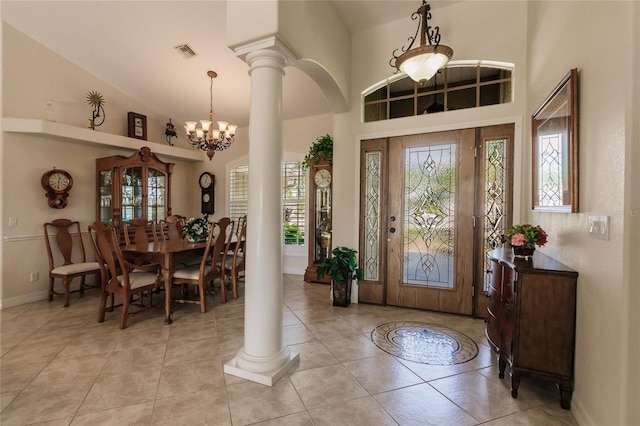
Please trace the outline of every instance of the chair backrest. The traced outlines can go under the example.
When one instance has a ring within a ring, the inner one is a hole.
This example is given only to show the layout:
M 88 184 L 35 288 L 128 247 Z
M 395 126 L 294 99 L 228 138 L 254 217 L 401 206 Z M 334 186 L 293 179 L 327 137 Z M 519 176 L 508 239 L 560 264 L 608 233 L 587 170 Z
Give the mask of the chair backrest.
M 183 234 L 182 230 L 184 225 L 184 217 L 176 215 L 166 217 L 165 219 L 159 221 L 158 227 L 160 232 L 160 238 L 166 240 L 183 239 Z
M 79 241 L 78 245 L 79 249 L 80 262 L 85 262 L 85 252 L 79 222 L 66 219 L 57 219 L 44 224 L 44 232 L 47 251 L 49 258 L 50 270 L 55 269 L 55 263 L 53 249 L 51 243 L 51 231 L 56 230 L 55 241 L 58 249 L 63 259 L 63 265 L 68 265 L 73 263 L 72 259 L 73 249 L 73 238 L 70 232 L 74 232 L 77 236 Z
M 242 215 L 244 216 L 239 217 L 237 221 L 236 235 L 237 237 L 240 233 L 242 228 L 244 227 L 246 228 L 247 215 Z
M 128 275 L 125 263 L 120 248 L 118 236 L 114 228 L 109 225 L 102 222 L 95 222 L 91 226 L 96 236 L 97 251 L 100 255 L 103 263 L 106 268 L 106 275 L 108 275 L 107 285 L 116 287 L 121 286 L 128 285 Z M 123 275 L 124 278 L 121 285 L 117 278 L 119 275 Z
M 223 217 L 213 224 L 213 225 L 210 229 L 209 240 L 214 239 L 213 248 L 209 251 L 205 253 L 205 258 L 210 257 L 211 263 L 214 266 L 219 265 L 225 254 L 228 247 L 227 243 L 231 238 L 228 237 L 228 229 L 233 223 L 229 217 Z M 209 245 L 212 241 L 208 241 Z
M 234 248 L 233 263 L 237 265 L 244 264 L 245 259 L 244 254 L 245 254 L 246 236 L 246 215 L 245 219 L 239 232 L 237 238 Z
M 108 279 L 106 278 L 109 276 L 105 262 L 105 261 L 98 247 L 97 242 L 97 229 L 101 229 L 101 226 L 107 226 L 104 222 L 97 221 L 92 224 L 88 226 L 89 239 L 91 244 L 96 261 L 99 264 L 101 272 L 101 281 L 103 286 L 107 283 Z
M 149 221 L 143 218 L 135 218 L 124 224 L 124 232 L 125 242 L 127 245 L 134 244 L 138 245 L 157 241 L 156 227 L 154 221 Z

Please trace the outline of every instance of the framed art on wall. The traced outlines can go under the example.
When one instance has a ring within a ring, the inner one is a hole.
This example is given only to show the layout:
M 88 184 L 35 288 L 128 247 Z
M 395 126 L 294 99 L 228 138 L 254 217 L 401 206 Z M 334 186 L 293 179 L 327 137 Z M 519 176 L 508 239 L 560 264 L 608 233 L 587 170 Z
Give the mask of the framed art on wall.
M 578 212 L 578 187 L 579 183 L 578 160 L 578 69 L 571 69 L 532 116 L 532 207 L 534 211 L 551 212 L 562 212 L 571 213 Z
M 128 112 L 128 137 L 140 139 L 147 140 L 147 126 L 146 117 L 147 116 L 132 112 Z

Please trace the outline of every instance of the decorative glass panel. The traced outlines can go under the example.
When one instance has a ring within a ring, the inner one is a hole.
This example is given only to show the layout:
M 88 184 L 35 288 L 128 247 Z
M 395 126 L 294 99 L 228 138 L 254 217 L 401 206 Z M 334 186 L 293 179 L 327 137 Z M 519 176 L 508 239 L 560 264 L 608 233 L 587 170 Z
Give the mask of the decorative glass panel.
M 490 270 L 490 263 L 486 255 L 489 251 L 502 246 L 502 235 L 504 235 L 506 230 L 505 221 L 508 209 L 507 200 L 507 139 L 498 139 L 485 141 L 484 176 L 485 176 L 484 201 L 484 269 L 486 271 Z M 485 273 L 484 291 L 488 291 L 491 277 Z
M 561 133 L 549 133 L 538 137 L 539 146 L 537 151 L 540 155 L 538 177 L 539 205 L 546 207 L 555 207 L 563 205 L 563 188 L 568 186 L 568 174 L 563 171 L 563 165 L 568 160 L 564 157 L 563 148 L 564 143 Z
M 405 150 L 405 202 L 403 222 L 404 254 L 403 279 L 404 283 L 447 288 L 454 288 L 454 238 L 456 177 L 455 173 L 456 155 L 456 144 L 447 144 L 423 147 L 409 148 Z
M 367 152 L 365 158 L 365 197 L 364 216 L 365 220 L 364 227 L 364 280 L 379 281 L 379 259 L 380 255 L 379 250 L 381 233 L 379 219 L 380 214 L 381 172 L 381 152 L 378 151 L 374 152 Z

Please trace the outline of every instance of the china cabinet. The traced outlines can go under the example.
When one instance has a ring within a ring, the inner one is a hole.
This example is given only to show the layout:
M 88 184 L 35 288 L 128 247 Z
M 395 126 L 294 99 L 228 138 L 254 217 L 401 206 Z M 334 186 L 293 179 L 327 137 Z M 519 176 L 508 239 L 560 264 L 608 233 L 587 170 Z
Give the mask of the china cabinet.
M 97 220 L 108 223 L 120 229 L 123 223 L 138 217 L 156 221 L 171 215 L 171 180 L 174 164 L 161 161 L 148 147 L 142 147 L 138 152 L 129 157 L 119 156 L 112 156 L 96 159 L 97 205 Z
M 317 277 L 316 272 L 318 266 L 330 256 L 331 250 L 332 213 L 331 209 L 332 199 L 332 164 L 328 161 L 321 161 L 309 166 L 309 181 L 311 187 L 309 201 L 309 209 L 311 217 L 308 241 L 308 265 L 305 271 L 304 278 L 304 282 L 313 282 L 330 283 L 330 278 L 327 276 L 320 278 Z
M 559 388 L 562 408 L 569 409 L 571 401 L 574 360 L 577 272 L 549 257 L 536 251 L 530 260 L 516 259 L 510 249 L 496 249 L 488 253 L 491 267 L 487 272 L 491 275 L 488 299 L 486 336 L 491 347 L 498 353 L 499 377 L 504 378 L 505 367 L 509 363 L 511 370 L 511 395 L 516 398 L 522 376 L 531 376 L 556 383 Z

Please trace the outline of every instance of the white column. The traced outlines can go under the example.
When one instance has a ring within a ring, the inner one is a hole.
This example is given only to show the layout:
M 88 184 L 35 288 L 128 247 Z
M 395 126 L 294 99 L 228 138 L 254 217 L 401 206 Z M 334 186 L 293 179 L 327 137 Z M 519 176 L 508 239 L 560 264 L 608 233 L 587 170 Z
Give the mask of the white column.
M 297 359 L 300 354 L 290 352 L 282 341 L 283 312 L 282 253 L 282 204 L 281 181 L 282 139 L 282 84 L 286 59 L 281 53 L 271 50 L 258 50 L 247 54 L 246 61 L 250 65 L 251 89 L 249 140 L 249 191 L 247 221 L 247 251 L 245 278 L 245 318 L 244 347 L 239 350 L 235 358 L 225 364 L 224 369 L 226 373 L 271 386 L 281 378 Z

